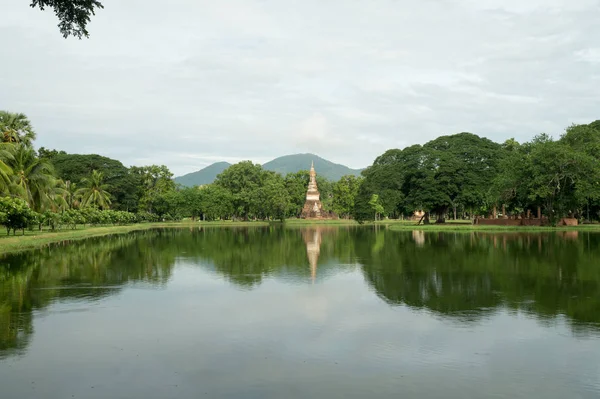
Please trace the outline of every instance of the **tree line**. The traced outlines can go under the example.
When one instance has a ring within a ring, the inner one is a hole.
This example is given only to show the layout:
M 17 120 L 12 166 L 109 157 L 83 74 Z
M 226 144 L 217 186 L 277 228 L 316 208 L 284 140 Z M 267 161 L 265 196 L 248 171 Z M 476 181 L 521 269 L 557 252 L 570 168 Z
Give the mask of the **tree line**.
M 424 210 L 426 223 L 431 215 L 435 215 L 438 223 L 449 217 L 457 219 L 491 215 L 495 209 L 504 208 L 508 216 L 525 216 L 530 212 L 536 215 L 538 207 L 553 224 L 560 218 L 570 216 L 581 219 L 594 220 L 600 219 L 600 120 L 589 124 L 571 125 L 557 140 L 544 133 L 536 136 L 530 141 L 523 143 L 510 139 L 501 144 L 471 133 L 462 133 L 439 137 L 425 144 L 389 150 L 377 158 L 373 164 L 363 172 L 364 179 L 357 194 L 354 215 L 357 220 L 373 220 L 380 212 L 383 216 L 394 218 L 412 215 L 415 210 Z
M 543 133 L 524 143 L 510 139 L 501 144 L 471 133 L 462 133 L 439 137 L 425 144 L 389 150 L 377 158 L 361 177 L 345 176 L 335 183 L 316 176 L 324 211 L 345 218 L 354 218 L 360 222 L 383 218 L 411 217 L 415 210 L 423 210 L 425 223 L 433 215 L 439 223 L 449 218 L 462 219 L 491 215 L 501 208 L 509 216 L 522 216 L 542 210 L 544 216 L 554 223 L 562 217 L 568 216 L 590 220 L 600 220 L 600 120 L 589 124 L 571 125 L 557 140 Z M 81 224 L 115 224 L 150 221 L 193 220 L 281 220 L 300 216 L 309 179 L 308 170 L 282 175 L 265 169 L 249 160 L 228 167 L 212 184 L 189 188 L 177 186 L 167 165 L 157 165 L 125 167 L 120 161 L 95 154 L 81 155 L 43 148 L 34 150 L 35 133 L 26 115 L 1 111 L 0 119 L 0 223 L 13 232 L 33 226 L 56 228 Z
M 34 145 L 36 134 L 29 119 L 23 114 L 0 111 L 0 224 L 5 226 L 8 232 L 46 226 L 51 229 L 90 224 L 117 224 L 179 220 L 187 218 L 195 220 L 279 220 L 300 216 L 309 179 L 308 170 L 282 175 L 264 169 L 259 165 L 246 161 L 233 165 L 218 176 L 214 183 L 198 187 L 185 188 L 175 184 L 171 171 L 164 165 L 135 166 L 127 167 L 117 160 L 95 154 L 69 154 L 64 151 L 52 150 L 43 147 L 36 151 Z M 336 183 L 317 177 L 325 210 L 349 219 L 353 215 L 355 198 L 362 179 L 354 176 L 345 176 Z

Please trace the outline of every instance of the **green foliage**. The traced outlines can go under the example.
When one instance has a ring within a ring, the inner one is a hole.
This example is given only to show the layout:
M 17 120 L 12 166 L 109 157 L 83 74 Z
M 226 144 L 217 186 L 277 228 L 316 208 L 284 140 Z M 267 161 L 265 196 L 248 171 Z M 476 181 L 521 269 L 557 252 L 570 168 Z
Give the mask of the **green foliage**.
M 0 111 L 0 142 L 7 143 L 22 143 L 27 146 L 31 146 L 36 137 L 36 135 L 28 118 L 23 113 L 13 113 L 5 111 Z
M 109 209 L 111 202 L 110 195 L 107 190 L 110 187 L 104 183 L 104 177 L 102 173 L 94 170 L 89 178 L 83 178 L 81 182 L 83 187 L 76 191 L 75 195 L 81 198 L 81 203 L 82 207 L 96 206 L 102 209 Z
M 142 185 L 141 176 L 133 173 L 119 161 L 106 157 L 95 154 L 68 154 L 63 151 L 49 150 L 40 147 L 39 153 L 41 158 L 48 160 L 54 167 L 57 177 L 71 184 L 79 185 L 84 178 L 90 178 L 94 170 L 102 173 L 104 182 L 109 187 L 105 190 L 110 194 L 111 202 L 111 208 L 118 210 L 123 210 L 136 211 L 138 206 L 138 202 L 145 188 Z
M 300 217 L 305 201 L 308 184 L 310 179 L 310 175 L 308 170 L 303 170 L 293 173 L 289 173 L 285 176 L 284 181 L 286 190 L 290 198 L 290 206 L 289 215 L 295 217 Z
M 341 217 L 350 218 L 353 212 L 355 205 L 355 200 L 358 194 L 360 186 L 362 182 L 362 178 L 351 175 L 347 175 L 342 177 L 338 182 L 334 183 L 333 188 L 333 211 Z
M 600 197 L 600 184 L 597 178 L 600 174 L 600 131 L 586 125 L 570 126 L 560 140 L 556 141 L 544 134 L 535 137 L 531 142 L 520 145 L 505 145 L 507 151 L 500 167 L 501 171 L 494 180 L 493 193 L 512 210 L 523 212 L 527 210 L 534 211 L 539 205 L 552 223 L 565 216 L 581 216 L 585 208 L 595 207 Z
M 327 212 L 333 211 L 333 183 L 324 177 L 319 174 L 316 178 L 318 188 L 320 195 L 320 199 L 324 211 Z M 305 188 L 305 194 L 306 192 L 306 186 Z
M 379 196 L 378 194 L 372 194 L 369 204 L 371 206 L 372 210 L 374 213 L 374 219 L 378 221 L 378 216 L 384 212 L 385 210 L 383 206 L 380 201 Z
M 227 189 L 216 184 L 212 184 L 201 187 L 199 190 L 200 192 L 200 209 L 202 217 L 207 220 L 229 219 L 234 213 L 234 198 L 232 193 Z
M 165 165 L 149 165 L 151 166 L 135 167 L 136 166 L 130 168 L 130 173 L 137 179 L 140 195 L 139 204 L 139 208 L 153 213 L 153 202 L 155 198 L 175 189 L 175 184 L 172 179 L 173 175 Z
M 431 213 L 442 223 L 450 213 L 455 218 L 488 214 L 502 206 L 510 214 L 534 211 L 540 206 L 552 223 L 567 215 L 600 219 L 600 121 L 586 125 L 571 125 L 558 141 L 546 135 L 537 136 L 531 142 L 520 144 L 511 138 L 501 145 L 469 133 L 442 136 L 425 144 L 389 150 L 377 158 L 372 166 L 362 172 L 363 178 L 349 174 L 334 182 L 326 180 L 327 162 L 317 157 L 317 181 L 324 212 L 334 212 L 343 218 L 353 217 L 359 222 L 385 217 L 395 218 L 412 215 L 415 210 L 424 210 L 427 224 Z M 247 161 L 232 165 L 218 175 L 215 182 L 198 188 L 177 186 L 169 169 L 164 164 L 126 168 L 121 162 L 95 154 L 81 155 L 41 148 L 37 154 L 31 145 L 36 136 L 26 115 L 1 111 L 0 116 L 0 195 L 24 199 L 31 210 L 39 213 L 40 225 L 50 227 L 129 223 L 135 220 L 130 214 L 100 213 L 101 209 L 136 213 L 135 221 L 197 220 L 251 219 L 270 220 L 299 217 L 305 202 L 309 173 L 304 170 L 283 176 Z M 305 160 L 313 155 L 284 157 L 288 160 Z M 51 216 L 49 212 L 60 213 L 60 217 Z
M 10 156 L 6 161 L 12 172 L 12 176 L 10 180 L 9 190 L 12 194 L 25 200 L 31 208 L 37 211 L 43 211 L 51 208 L 56 204 L 56 200 L 61 196 L 62 191 L 54 176 L 54 171 L 51 164 L 37 157 L 35 151 L 24 143 L 19 142 L 15 144 L 11 145 Z
M 32 211 L 27 202 L 19 198 L 1 197 L 0 200 L 0 224 L 4 225 L 7 230 L 8 235 L 12 229 L 14 235 L 16 234 L 16 230 L 22 230 L 24 235 L 24 229 L 38 222 L 38 214 Z
M 581 214 L 583 208 L 593 206 L 600 211 L 600 184 L 596 178 L 600 173 L 600 131 L 590 125 L 570 126 L 560 140 L 555 141 L 546 135 L 541 135 L 522 145 L 511 139 L 500 145 L 472 134 L 466 133 L 440 137 L 421 146 L 417 145 L 400 150 L 390 150 L 378 157 L 372 166 L 363 172 L 365 179 L 358 192 L 354 209 L 358 221 L 373 219 L 373 207 L 369 206 L 374 194 L 378 195 L 385 214 L 392 217 L 401 214 L 409 215 L 416 209 L 437 215 L 438 222 L 443 222 L 448 212 L 475 214 L 489 214 L 495 206 L 506 205 L 507 212 L 520 213 L 542 206 L 546 216 L 553 222 L 564 216 Z
M 251 216 L 251 212 L 256 210 L 259 206 L 258 190 L 261 186 L 267 175 L 260 165 L 254 164 L 250 161 L 244 161 L 231 166 L 218 176 L 215 184 L 231 192 L 233 200 L 234 216 L 247 220 Z
M 89 33 L 87 29 L 87 25 L 90 21 L 92 15 L 95 15 L 96 9 L 103 9 L 102 3 L 96 0 L 31 0 L 30 6 L 33 8 L 37 7 L 41 10 L 48 8 L 52 8 L 59 20 L 58 26 L 64 38 L 74 36 L 80 39 L 83 37 L 89 37 Z

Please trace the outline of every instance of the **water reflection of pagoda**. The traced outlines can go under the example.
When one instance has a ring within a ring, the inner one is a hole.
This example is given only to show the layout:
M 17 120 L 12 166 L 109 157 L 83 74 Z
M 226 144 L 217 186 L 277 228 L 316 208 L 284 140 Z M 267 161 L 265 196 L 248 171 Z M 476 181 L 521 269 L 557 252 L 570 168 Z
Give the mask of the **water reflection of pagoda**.
M 307 229 L 302 232 L 302 235 L 306 245 L 307 256 L 309 261 L 311 274 L 311 280 L 314 282 L 316 278 L 317 266 L 318 259 L 320 254 L 321 239 L 321 229 L 317 228 L 318 229 Z

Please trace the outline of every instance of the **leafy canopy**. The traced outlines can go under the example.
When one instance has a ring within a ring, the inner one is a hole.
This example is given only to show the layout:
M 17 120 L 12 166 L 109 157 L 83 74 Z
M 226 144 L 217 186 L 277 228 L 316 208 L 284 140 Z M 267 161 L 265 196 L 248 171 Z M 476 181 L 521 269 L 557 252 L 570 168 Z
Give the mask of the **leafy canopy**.
M 47 8 L 52 8 L 59 20 L 58 26 L 64 38 L 74 36 L 80 39 L 83 37 L 89 37 L 89 33 L 87 29 L 87 24 L 91 21 L 91 16 L 95 14 L 96 9 L 100 9 L 104 8 L 101 2 L 96 0 L 31 0 L 30 6 L 34 8 L 38 7 L 41 11 Z

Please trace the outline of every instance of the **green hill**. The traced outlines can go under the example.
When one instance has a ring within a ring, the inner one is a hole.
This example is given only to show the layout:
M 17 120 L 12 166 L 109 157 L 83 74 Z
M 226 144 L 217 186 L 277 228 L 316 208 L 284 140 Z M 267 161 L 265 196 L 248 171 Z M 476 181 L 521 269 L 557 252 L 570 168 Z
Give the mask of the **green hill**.
M 360 175 L 361 170 L 350 169 L 346 166 L 334 163 L 313 154 L 296 154 L 279 157 L 263 165 L 263 169 L 274 171 L 284 175 L 302 170 L 309 170 L 312 162 L 318 175 L 326 178 L 332 181 L 336 181 L 345 175 Z
M 336 164 L 313 154 L 295 154 L 280 157 L 264 164 L 263 168 L 267 170 L 274 171 L 284 175 L 302 170 L 309 170 L 312 162 L 314 162 L 315 169 L 318 175 L 326 178 L 332 181 L 336 181 L 345 175 L 351 175 L 360 176 L 361 169 L 351 169 L 343 165 Z M 217 175 L 231 165 L 226 162 L 218 162 L 198 171 L 175 178 L 175 182 L 187 186 L 194 186 L 212 183 L 215 179 Z
M 175 178 L 175 182 L 184 186 L 190 187 L 212 183 L 216 178 L 216 176 L 222 172 L 230 166 L 232 165 L 227 162 L 217 162 L 206 167 L 198 171 L 194 172 Z

